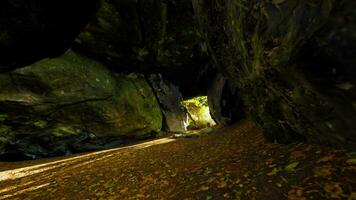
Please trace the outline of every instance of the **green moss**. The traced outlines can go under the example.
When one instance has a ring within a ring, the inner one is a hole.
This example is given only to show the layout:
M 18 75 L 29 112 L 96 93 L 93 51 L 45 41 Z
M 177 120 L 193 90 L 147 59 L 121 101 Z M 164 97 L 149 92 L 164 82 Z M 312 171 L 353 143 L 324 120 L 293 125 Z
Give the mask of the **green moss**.
M 120 86 L 116 91 L 120 94 L 115 97 L 115 101 L 120 102 L 120 106 L 124 107 L 127 112 L 125 116 L 125 120 L 115 117 L 113 119 L 118 130 L 128 133 L 133 133 L 137 135 L 145 134 L 151 132 L 151 131 L 158 132 L 161 130 L 162 122 L 162 115 L 157 101 L 155 97 L 151 88 L 145 80 L 142 74 L 132 73 L 126 76 L 117 76 L 118 85 Z
M 66 137 L 80 134 L 81 132 L 80 130 L 73 127 L 73 126 L 62 124 L 58 124 L 53 130 L 52 134 L 57 137 L 61 137 L 59 138 Z
M 80 143 L 82 139 L 103 140 L 114 137 L 130 137 L 135 138 L 145 136 L 161 130 L 162 122 L 162 113 L 152 90 L 142 74 L 115 74 L 108 70 L 104 64 L 80 55 L 70 50 L 61 56 L 53 59 L 45 59 L 26 67 L 14 71 L 9 74 L 0 74 L 0 93 L 1 113 L 8 113 L 17 118 L 13 119 L 1 114 L 3 122 L 16 125 L 16 131 L 12 131 L 15 139 L 20 134 L 26 133 L 26 138 L 19 137 L 25 146 L 29 142 L 36 144 L 44 141 L 53 144 L 47 151 L 53 151 L 66 152 L 67 144 L 74 140 Z M 0 135 L 8 137 L 12 132 L 8 126 L 0 125 Z M 32 153 L 41 150 L 34 146 Z
M 27 67 L 17 70 L 15 72 L 22 75 L 31 74 L 35 74 L 38 79 L 47 84 L 47 87 L 51 89 L 58 100 L 65 102 L 67 101 L 71 102 L 73 98 L 88 97 L 95 95 L 96 96 L 109 96 L 116 86 L 115 85 L 115 81 L 108 70 L 106 70 L 103 64 L 79 55 L 70 50 L 62 56 L 55 59 L 45 59 Z M 83 89 L 78 91 L 78 87 Z

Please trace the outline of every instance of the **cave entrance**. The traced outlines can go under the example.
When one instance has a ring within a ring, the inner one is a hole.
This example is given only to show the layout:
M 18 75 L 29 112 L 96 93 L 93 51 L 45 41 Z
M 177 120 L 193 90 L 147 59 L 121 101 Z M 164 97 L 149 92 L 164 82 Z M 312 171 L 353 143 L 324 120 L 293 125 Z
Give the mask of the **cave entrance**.
M 187 122 L 187 130 L 200 130 L 206 128 L 214 127 L 217 123 L 215 122 L 210 114 L 210 109 L 209 109 L 207 96 L 198 96 L 193 98 L 182 101 L 186 109 L 188 117 Z

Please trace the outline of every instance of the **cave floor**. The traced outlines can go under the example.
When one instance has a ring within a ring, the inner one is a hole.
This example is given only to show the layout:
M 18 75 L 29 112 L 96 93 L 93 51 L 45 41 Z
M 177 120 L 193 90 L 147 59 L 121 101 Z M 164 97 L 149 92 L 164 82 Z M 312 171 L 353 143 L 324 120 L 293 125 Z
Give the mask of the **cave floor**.
M 204 199 L 262 199 L 271 200 L 288 199 L 293 200 L 316 199 L 341 199 L 356 200 L 356 154 L 340 151 L 317 145 L 299 144 L 285 145 L 265 143 L 262 132 L 252 123 L 247 120 L 198 138 L 185 138 L 179 139 L 165 138 L 146 142 L 128 147 L 64 157 L 14 163 L 0 163 L 0 199 L 43 199 L 47 200 L 58 199 Z

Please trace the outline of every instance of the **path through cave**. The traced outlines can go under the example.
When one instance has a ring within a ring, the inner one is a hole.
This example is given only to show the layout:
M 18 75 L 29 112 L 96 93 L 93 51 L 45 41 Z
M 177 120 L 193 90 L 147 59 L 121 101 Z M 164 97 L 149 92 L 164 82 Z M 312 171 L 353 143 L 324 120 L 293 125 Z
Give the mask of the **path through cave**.
M 260 130 L 251 121 L 244 121 L 234 125 L 194 139 L 179 139 L 165 138 L 151 141 L 127 147 L 78 155 L 17 163 L 0 163 L 0 199 L 171 199 L 268 199 L 272 200 L 281 199 L 355 199 L 355 192 L 351 189 L 356 187 L 355 155 L 318 145 L 300 144 L 283 145 L 266 143 Z

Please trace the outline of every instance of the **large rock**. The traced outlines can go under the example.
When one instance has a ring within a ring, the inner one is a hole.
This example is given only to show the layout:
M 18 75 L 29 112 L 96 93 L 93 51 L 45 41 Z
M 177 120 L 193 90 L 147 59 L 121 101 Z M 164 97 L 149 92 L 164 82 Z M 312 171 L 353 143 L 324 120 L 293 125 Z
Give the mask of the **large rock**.
M 155 93 L 162 110 L 164 118 L 165 131 L 176 132 L 182 132 L 187 130 L 188 121 L 187 116 L 187 112 L 183 104 L 183 99 L 178 87 L 164 79 L 160 74 L 156 75 L 157 74 L 152 74 L 149 78 L 150 83 Z
M 65 52 L 79 33 L 95 14 L 98 4 L 98 0 L 50 0 L 0 0 L 0 72 L 11 70 L 28 65 L 34 62 L 49 56 L 56 57 Z
M 334 1 L 326 0 L 309 2 L 296 0 L 288 1 L 225 1 L 221 0 L 213 1 L 193 0 L 194 7 L 201 29 L 202 34 L 207 42 L 207 47 L 213 60 L 213 65 L 223 74 L 227 76 L 238 90 L 238 95 L 243 102 L 245 113 L 251 117 L 262 127 L 267 138 L 271 141 L 285 142 L 304 141 L 322 143 L 344 148 L 355 150 L 356 146 L 356 117 L 354 88 L 355 82 L 355 76 L 350 75 L 355 72 L 355 64 L 354 56 L 349 55 L 355 48 L 354 39 L 345 39 L 354 37 L 354 11 L 356 7 L 354 1 Z M 330 56 L 333 62 L 323 62 L 310 55 L 303 54 L 299 49 L 307 49 L 315 37 L 325 45 L 314 45 L 314 52 L 318 55 L 323 52 Z M 324 33 L 318 33 L 322 29 Z
M 118 138 L 141 138 L 161 130 L 162 114 L 153 92 L 143 76 L 139 74 L 116 75 L 107 70 L 103 64 L 81 56 L 69 50 L 63 56 L 53 59 L 46 59 L 24 68 L 19 69 L 13 72 L 0 75 L 0 154 L 14 153 L 32 156 L 43 156 L 61 154 L 74 150 L 85 150 L 85 144 L 89 145 L 104 144 Z

